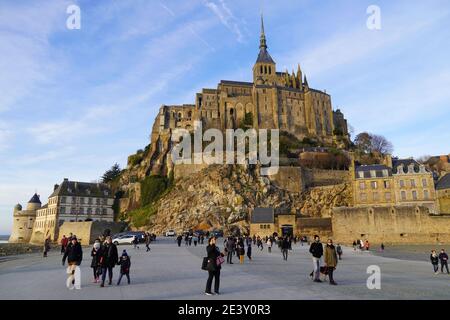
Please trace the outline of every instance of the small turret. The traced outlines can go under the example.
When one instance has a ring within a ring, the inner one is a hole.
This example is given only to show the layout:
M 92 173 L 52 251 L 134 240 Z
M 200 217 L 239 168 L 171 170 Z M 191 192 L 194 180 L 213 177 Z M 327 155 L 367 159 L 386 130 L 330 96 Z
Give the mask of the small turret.
M 22 207 L 21 204 L 16 204 L 14 208 L 14 213 L 16 213 L 20 211 L 22 211 Z
M 38 196 L 36 192 L 31 199 L 29 201 L 27 205 L 27 210 L 31 210 L 33 211 L 38 209 L 41 208 L 41 203 L 39 195 Z
M 308 89 L 309 89 L 309 87 L 306 75 L 304 77 L 304 87 Z

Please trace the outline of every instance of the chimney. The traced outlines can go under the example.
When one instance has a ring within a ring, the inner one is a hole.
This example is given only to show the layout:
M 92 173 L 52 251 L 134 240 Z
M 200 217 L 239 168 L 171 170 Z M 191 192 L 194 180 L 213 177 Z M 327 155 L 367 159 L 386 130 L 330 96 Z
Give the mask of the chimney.
M 54 191 L 59 187 L 58 183 L 57 185 L 56 183 L 54 186 Z

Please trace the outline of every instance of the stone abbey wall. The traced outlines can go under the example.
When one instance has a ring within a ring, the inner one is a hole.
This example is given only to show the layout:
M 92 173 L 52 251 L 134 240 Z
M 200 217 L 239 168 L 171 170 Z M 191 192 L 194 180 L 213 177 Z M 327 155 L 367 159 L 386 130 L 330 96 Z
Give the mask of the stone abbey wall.
M 408 243 L 427 244 L 443 242 L 450 243 L 450 215 L 429 215 L 428 208 L 417 206 L 389 206 L 385 207 L 348 207 L 334 208 L 333 213 L 332 222 L 333 236 L 336 241 L 347 243 L 351 243 L 356 239 L 368 240 L 373 243 L 389 243 L 404 244 Z
M 78 240 L 84 245 L 92 244 L 96 238 L 103 234 L 104 230 L 109 229 L 111 230 L 111 234 L 120 233 L 125 227 L 124 223 L 109 222 L 101 221 L 88 221 L 86 222 L 64 222 L 59 229 L 58 242 L 59 244 L 64 234 L 68 237 L 71 233 L 77 236 Z

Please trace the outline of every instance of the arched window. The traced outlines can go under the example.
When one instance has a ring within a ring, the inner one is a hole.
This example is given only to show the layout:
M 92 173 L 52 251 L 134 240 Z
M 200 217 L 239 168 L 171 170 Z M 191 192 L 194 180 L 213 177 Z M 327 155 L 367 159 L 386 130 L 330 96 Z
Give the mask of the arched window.
M 269 66 L 269 74 L 271 74 L 271 66 Z
M 234 110 L 232 107 L 230 110 L 230 115 L 233 115 L 234 114 Z
M 182 114 L 180 111 L 178 114 L 178 118 L 181 119 L 182 118 Z
M 267 66 L 264 66 L 264 73 L 267 74 Z
M 190 110 L 188 113 L 188 118 L 191 118 L 192 114 L 192 113 Z
M 260 72 L 262 75 L 263 71 L 263 66 L 261 64 L 260 68 Z

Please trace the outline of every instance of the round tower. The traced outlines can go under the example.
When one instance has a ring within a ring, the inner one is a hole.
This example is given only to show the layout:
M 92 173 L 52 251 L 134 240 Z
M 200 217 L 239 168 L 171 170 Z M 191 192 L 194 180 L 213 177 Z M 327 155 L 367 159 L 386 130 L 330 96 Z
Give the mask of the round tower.
M 13 227 L 9 241 L 11 243 L 27 243 L 30 241 L 33 230 L 34 222 L 36 218 L 36 210 L 41 208 L 41 203 L 38 195 L 36 193 L 30 200 L 27 204 L 26 210 L 22 210 L 22 205 L 18 204 L 14 207 L 13 218 Z

